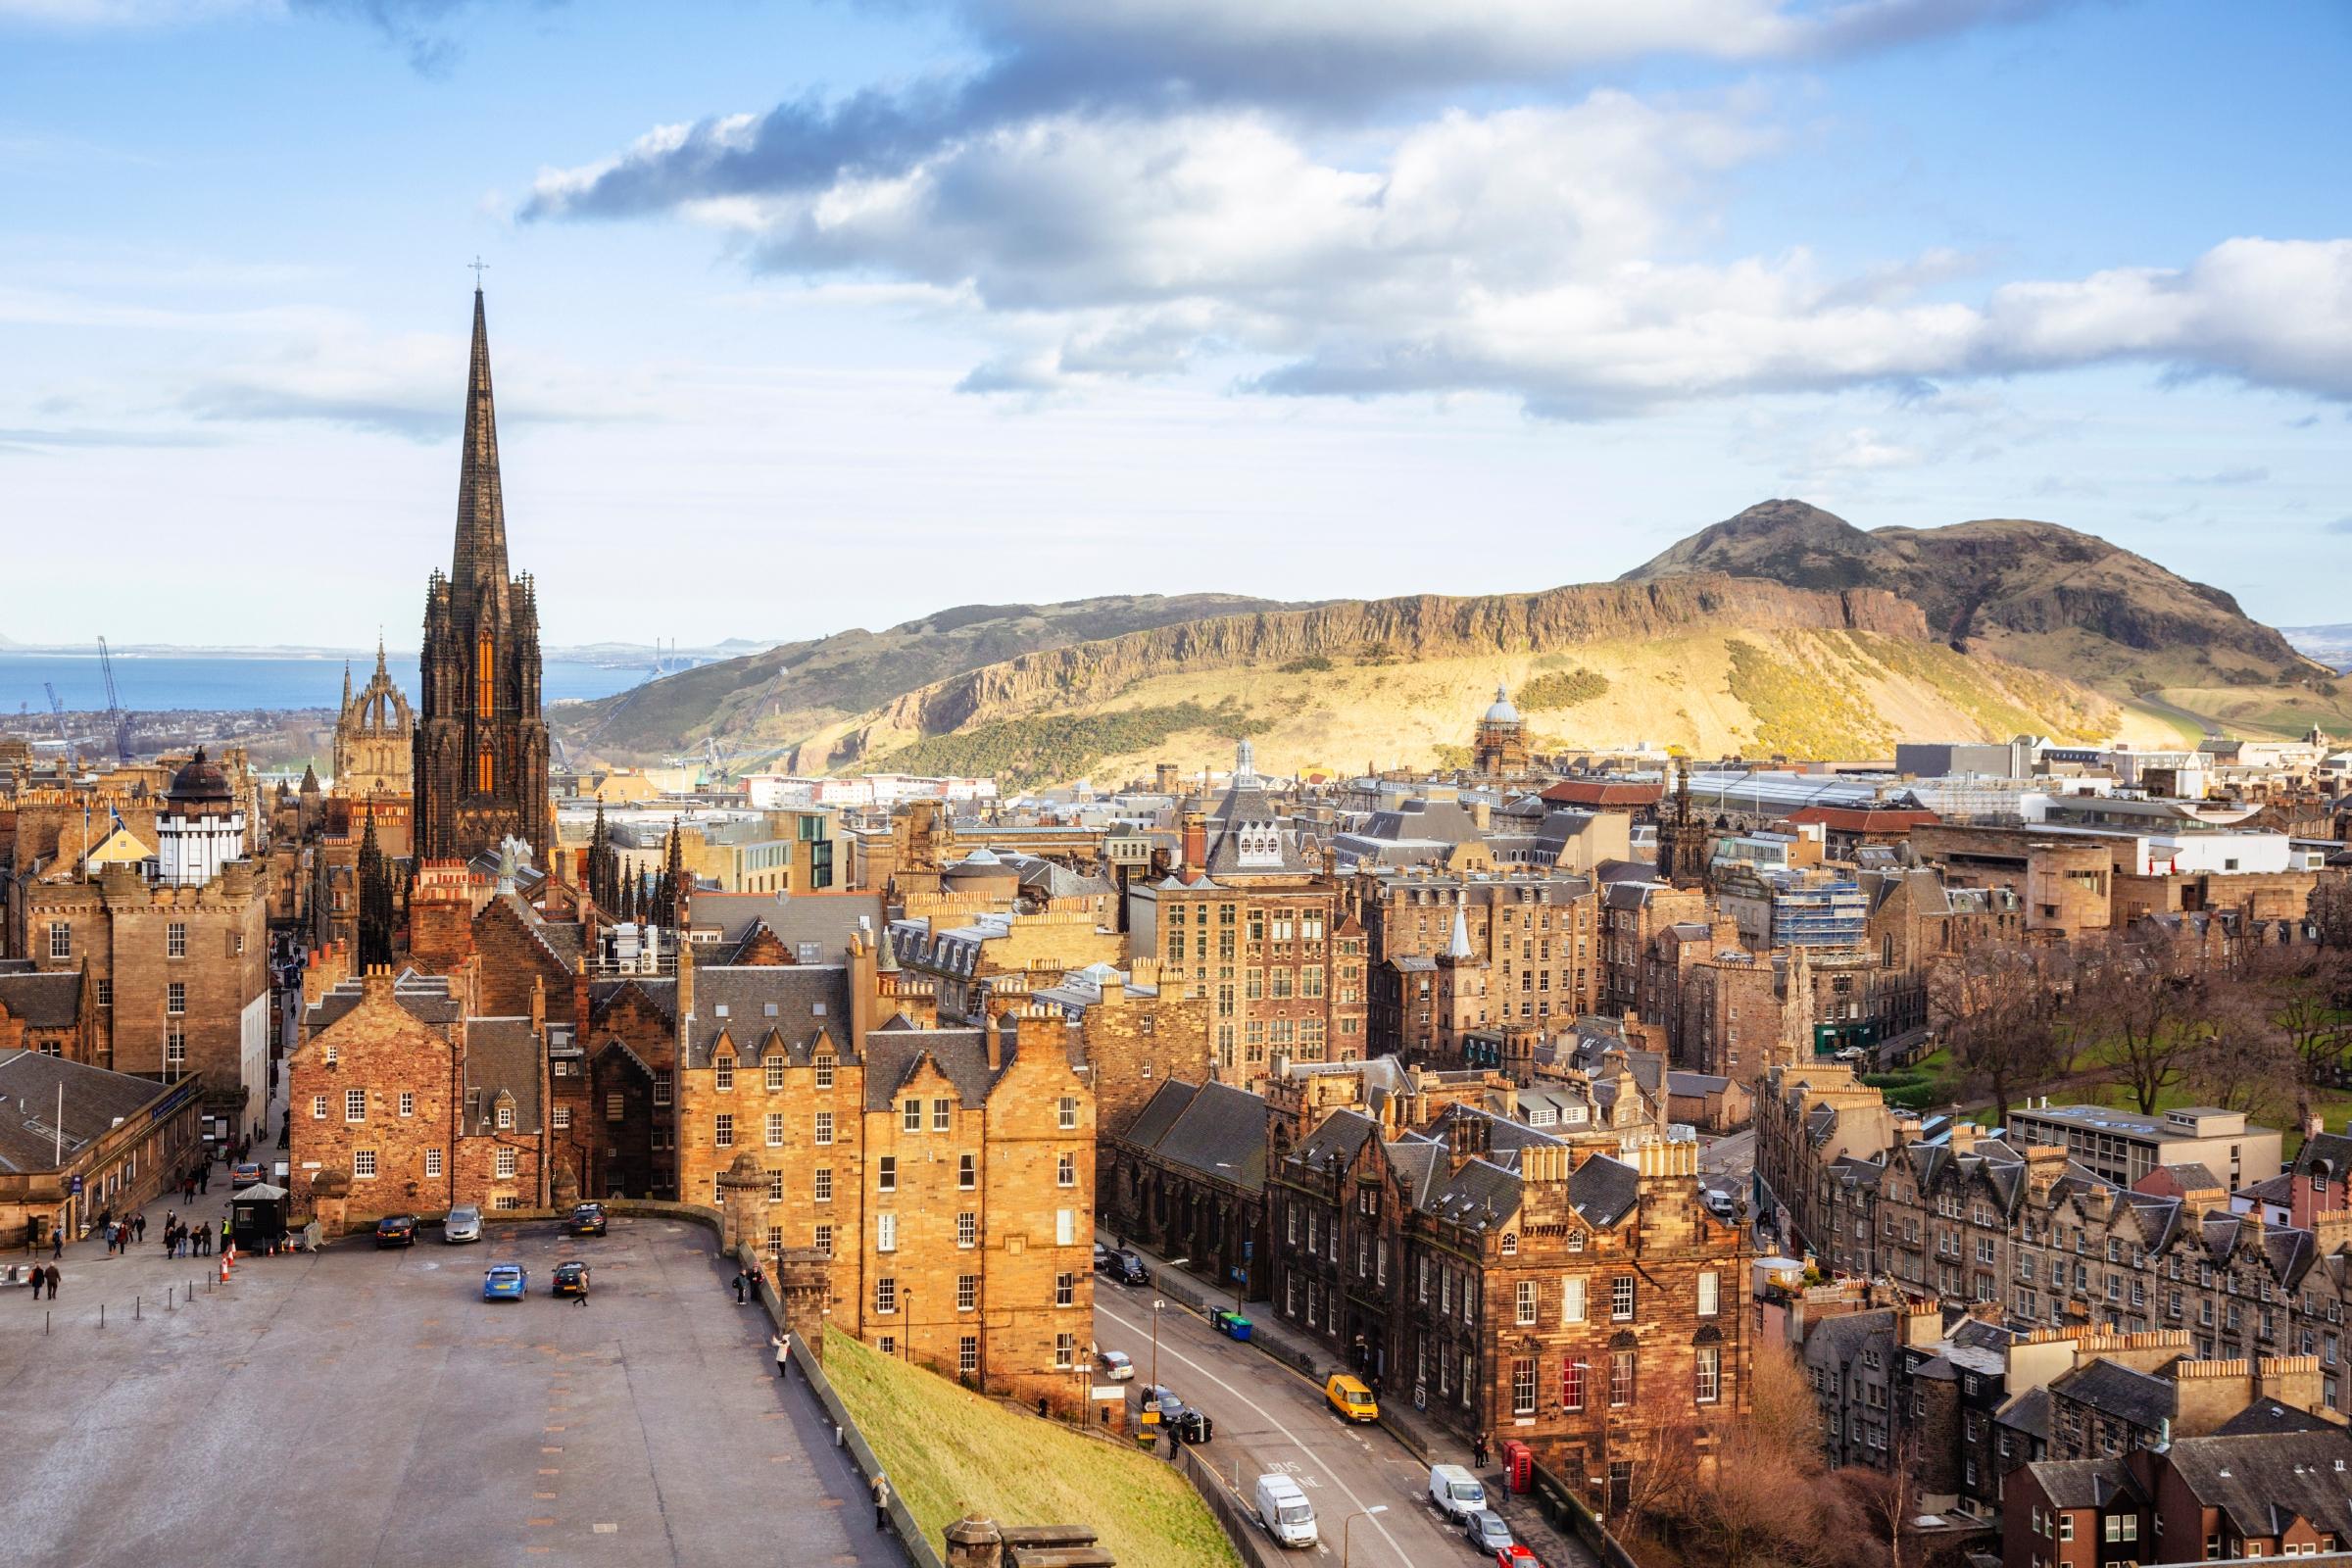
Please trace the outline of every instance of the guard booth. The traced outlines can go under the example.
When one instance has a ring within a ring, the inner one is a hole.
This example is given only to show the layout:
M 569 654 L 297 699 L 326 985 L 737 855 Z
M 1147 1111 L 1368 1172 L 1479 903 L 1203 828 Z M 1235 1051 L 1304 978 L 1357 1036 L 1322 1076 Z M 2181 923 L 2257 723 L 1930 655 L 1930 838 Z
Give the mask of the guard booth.
M 260 1251 L 286 1232 L 288 1194 L 287 1189 L 258 1181 L 234 1194 L 230 1203 L 230 1231 L 242 1252 Z

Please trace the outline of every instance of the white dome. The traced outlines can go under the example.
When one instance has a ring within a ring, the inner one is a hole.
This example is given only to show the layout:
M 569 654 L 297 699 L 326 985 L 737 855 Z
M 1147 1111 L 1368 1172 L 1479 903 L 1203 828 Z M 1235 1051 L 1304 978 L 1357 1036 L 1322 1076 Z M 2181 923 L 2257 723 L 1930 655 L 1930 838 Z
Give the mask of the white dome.
M 1484 718 L 1490 722 L 1519 722 L 1522 716 L 1509 700 L 1505 687 L 1497 685 L 1494 703 L 1487 710 Z

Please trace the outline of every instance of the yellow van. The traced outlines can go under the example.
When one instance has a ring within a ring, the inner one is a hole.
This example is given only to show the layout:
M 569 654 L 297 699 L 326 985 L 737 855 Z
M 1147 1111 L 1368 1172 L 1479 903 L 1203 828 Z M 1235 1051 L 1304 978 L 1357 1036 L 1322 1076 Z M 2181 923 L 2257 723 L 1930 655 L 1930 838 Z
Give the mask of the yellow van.
M 1378 1408 L 1373 1395 L 1366 1385 L 1355 1377 L 1340 1373 L 1330 1378 L 1324 1391 L 1327 1402 L 1344 1419 L 1364 1423 L 1377 1421 Z

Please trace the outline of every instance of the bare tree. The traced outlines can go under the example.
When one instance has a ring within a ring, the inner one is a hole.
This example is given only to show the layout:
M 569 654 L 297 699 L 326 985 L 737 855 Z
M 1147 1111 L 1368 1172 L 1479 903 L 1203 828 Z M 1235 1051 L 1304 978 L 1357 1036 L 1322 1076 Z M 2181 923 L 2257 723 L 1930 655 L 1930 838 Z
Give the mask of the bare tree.
M 1917 1532 L 1913 1522 L 1919 1512 L 1920 1496 L 1916 1471 L 1921 1444 L 1916 1432 L 1905 1430 L 1893 1439 L 1888 1467 L 1883 1471 L 1850 1466 L 1836 1473 L 1878 1543 L 1886 1551 L 1888 1568 L 1904 1568 L 1906 1536 Z
M 2299 1124 L 2310 1116 L 2319 1091 L 2335 1086 L 2343 1077 L 2352 1049 L 2352 1024 L 2346 1021 L 2343 1004 L 2352 989 L 2352 954 L 2326 948 L 2275 945 L 2255 949 L 2242 968 L 2247 980 L 2264 988 L 2269 1015 L 2294 1056 L 2296 1081 L 2295 1115 Z
M 2060 1072 L 2065 1058 L 2057 1005 L 2061 990 L 2050 948 L 1980 944 L 1939 963 L 1930 977 L 1930 1001 L 1940 1034 L 1962 1075 L 1965 1089 L 1991 1098 L 1999 1126 L 2005 1126 L 2011 1099 Z
M 2112 1064 L 2142 1114 L 2153 1114 L 2165 1091 L 2184 1081 L 2205 1038 L 2195 1026 L 2198 998 L 2194 977 L 2185 972 L 2167 931 L 2145 921 L 2128 931 L 2112 935 L 2078 954 L 2078 980 L 2074 1000 L 2077 1030 L 2107 1045 Z
M 2309 898 L 2306 918 L 2316 930 L 2323 945 L 2337 952 L 2352 951 L 2352 881 L 2336 877 L 2323 882 L 2314 888 Z
M 2275 997 L 2269 985 L 2252 973 L 2241 971 L 2201 976 L 2194 984 L 2196 1006 L 2192 1029 L 2201 1041 L 2186 1073 L 2199 1095 L 2213 1104 L 2263 1119 L 2272 1118 L 2302 1099 L 2300 1057 L 2274 1016 Z

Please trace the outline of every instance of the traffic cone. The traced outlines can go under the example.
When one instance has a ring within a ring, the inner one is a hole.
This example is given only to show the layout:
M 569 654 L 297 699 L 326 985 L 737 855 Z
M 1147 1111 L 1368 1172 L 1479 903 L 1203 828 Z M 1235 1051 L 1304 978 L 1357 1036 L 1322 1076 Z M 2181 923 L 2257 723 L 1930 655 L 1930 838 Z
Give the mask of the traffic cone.
M 230 1260 L 227 1254 L 223 1253 L 220 1258 L 220 1283 L 228 1283 L 230 1272 Z

